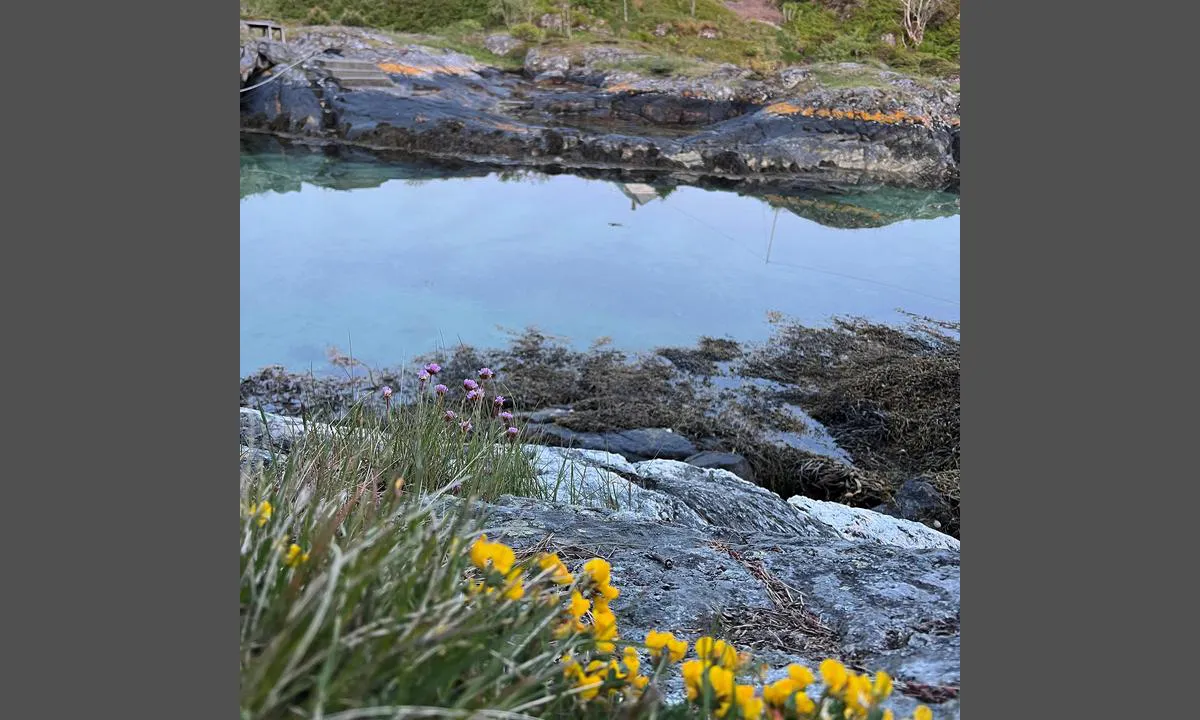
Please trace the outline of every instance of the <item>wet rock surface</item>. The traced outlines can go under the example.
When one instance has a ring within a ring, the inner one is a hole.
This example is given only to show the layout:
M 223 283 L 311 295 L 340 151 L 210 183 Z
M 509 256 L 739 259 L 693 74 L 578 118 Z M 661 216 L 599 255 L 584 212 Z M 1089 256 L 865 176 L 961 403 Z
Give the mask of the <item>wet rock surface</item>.
M 522 74 L 503 73 L 461 54 L 408 45 L 368 32 L 316 28 L 297 32 L 287 44 L 263 40 L 243 41 L 242 84 L 248 87 L 280 71 L 286 76 L 242 95 L 242 116 L 244 128 L 304 137 L 355 143 L 372 149 L 483 161 L 500 159 L 538 167 L 619 168 L 746 180 L 782 186 L 797 180 L 820 178 L 843 183 L 883 182 L 904 186 L 949 189 L 957 184 L 957 94 L 939 86 L 927 87 L 885 70 L 868 77 L 865 67 L 832 71 L 862 75 L 863 87 L 829 88 L 818 83 L 812 71 L 790 68 L 765 78 L 731 65 L 705 66 L 686 76 L 658 76 L 652 57 L 619 48 L 599 46 L 569 53 L 535 46 L 527 53 Z M 387 74 L 394 87 L 344 88 L 321 64 L 330 57 L 370 62 Z M 492 44 L 499 50 L 510 45 L 497 36 Z M 300 65 L 285 72 L 281 68 L 298 61 Z

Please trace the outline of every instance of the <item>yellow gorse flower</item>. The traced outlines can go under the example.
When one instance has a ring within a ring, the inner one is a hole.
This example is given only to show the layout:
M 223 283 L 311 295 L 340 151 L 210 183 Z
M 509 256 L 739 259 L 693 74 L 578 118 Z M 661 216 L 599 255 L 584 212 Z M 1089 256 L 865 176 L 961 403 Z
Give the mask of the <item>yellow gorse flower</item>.
M 689 645 L 684 641 L 676 639 L 673 633 L 650 630 L 645 637 L 645 643 L 652 657 L 657 661 L 665 652 L 672 663 L 681 661 L 685 656 Z
M 881 670 L 876 673 L 875 680 L 872 690 L 872 695 L 879 700 L 885 699 L 890 696 L 893 690 L 893 681 L 887 673 Z
M 623 652 L 623 663 L 630 674 L 636 675 L 640 667 L 640 659 L 636 649 L 631 646 L 627 646 Z
M 736 670 L 739 664 L 739 657 L 735 648 L 722 640 L 716 640 L 710 637 L 702 637 L 696 641 L 695 650 L 697 657 L 706 662 L 730 670 Z
M 283 562 L 287 567 L 295 567 L 309 560 L 309 554 L 302 549 L 298 544 L 291 544 L 286 553 Z
M 796 684 L 789 678 L 784 678 L 764 687 L 763 692 L 763 699 L 769 705 L 776 708 L 783 708 L 786 704 L 788 700 L 797 690 Z
M 251 517 L 257 518 L 257 523 L 260 528 L 268 522 L 272 515 L 273 509 L 271 504 L 267 501 L 263 501 L 256 505 L 251 505 L 250 512 Z
M 577 620 L 581 618 L 589 609 L 592 604 L 577 591 L 573 591 L 570 597 L 570 601 L 568 607 L 568 612 L 571 617 Z
M 913 720 L 933 720 L 932 710 L 924 705 L 918 705 L 913 714 Z
M 601 558 L 593 558 L 585 563 L 583 567 L 583 571 L 590 576 L 595 583 L 600 586 L 608 585 L 611 579 L 611 565 L 605 560 Z
M 684 680 L 686 693 L 688 700 L 692 701 L 696 700 L 699 695 L 699 691 L 701 682 L 701 676 L 704 670 L 704 666 L 702 662 L 698 660 L 690 660 L 683 663 L 681 667 L 681 673 Z
M 739 711 L 740 717 L 746 720 L 759 720 L 763 712 L 763 700 L 755 695 L 755 688 L 750 685 L 738 685 L 735 689 L 735 701 Z
M 811 670 L 803 665 L 795 664 L 791 664 L 787 667 L 788 677 L 799 691 L 804 689 L 815 682 L 815 677 Z
M 822 679 L 831 692 L 836 693 L 840 693 L 845 687 L 848 681 L 848 674 L 846 668 L 839 661 L 832 659 L 826 659 L 820 664 L 819 669 Z
M 513 600 L 518 600 L 525 596 L 525 592 L 521 576 L 521 570 L 517 568 L 508 573 L 506 578 L 507 582 L 503 594 L 505 598 Z
M 515 563 L 515 553 L 510 547 L 502 543 L 489 542 L 486 535 L 482 535 L 470 548 L 469 555 L 473 564 L 480 569 L 485 569 L 490 565 L 502 574 L 508 575 Z
M 564 585 L 569 585 L 574 581 L 574 577 L 558 555 L 554 553 L 545 553 L 540 556 L 538 563 L 541 570 L 552 570 L 551 581 L 557 584 Z

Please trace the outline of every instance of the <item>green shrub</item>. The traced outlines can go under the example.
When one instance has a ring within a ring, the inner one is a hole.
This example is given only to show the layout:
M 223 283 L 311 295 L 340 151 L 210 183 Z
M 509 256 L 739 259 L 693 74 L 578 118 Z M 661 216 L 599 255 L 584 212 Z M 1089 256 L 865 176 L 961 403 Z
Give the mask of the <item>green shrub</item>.
M 540 43 L 544 41 L 545 37 L 545 31 L 530 23 L 525 22 L 513 26 L 510 30 L 510 34 L 515 38 L 531 43 Z
M 309 9 L 305 21 L 307 25 L 331 25 L 332 21 L 328 12 L 323 7 L 315 6 Z
M 467 18 L 456 22 L 449 26 L 446 30 L 451 33 L 456 34 L 463 34 L 476 33 L 480 32 L 484 29 L 484 25 L 479 21 L 473 18 Z
M 339 23 L 344 26 L 351 27 L 362 27 L 367 25 L 367 21 L 363 14 L 356 10 L 352 9 L 346 9 L 339 18 Z

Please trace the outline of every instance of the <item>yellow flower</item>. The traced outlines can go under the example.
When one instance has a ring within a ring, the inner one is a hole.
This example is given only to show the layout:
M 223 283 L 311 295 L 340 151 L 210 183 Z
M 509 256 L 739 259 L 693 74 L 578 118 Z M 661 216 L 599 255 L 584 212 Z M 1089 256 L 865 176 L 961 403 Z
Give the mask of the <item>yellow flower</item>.
M 611 677 L 617 680 L 623 680 L 627 675 L 627 673 L 623 671 L 620 665 L 616 660 L 610 660 L 606 667 L 609 670 Z
M 600 586 L 604 586 L 609 584 L 611 577 L 611 565 L 605 560 L 601 558 L 594 558 L 585 563 L 583 567 L 584 572 L 589 575 L 596 584 Z
M 843 699 L 847 706 L 856 711 L 865 711 L 872 703 L 872 685 L 871 680 L 867 675 L 848 674 L 843 694 Z
M 790 664 L 787 668 L 789 678 L 794 684 L 799 691 L 812 684 L 815 680 L 813 673 L 807 667 L 797 664 Z
M 598 675 L 582 675 L 577 682 L 577 687 L 594 686 L 580 693 L 580 698 L 585 701 L 591 700 L 597 696 L 600 690 L 600 686 L 603 682 L 603 678 Z
M 603 640 L 617 639 L 616 616 L 610 611 L 603 612 L 593 612 L 593 632 L 598 639 Z
M 833 659 L 826 659 L 820 664 L 819 669 L 821 675 L 824 682 L 832 693 L 840 693 L 846 685 L 848 681 L 848 676 L 846 668 L 838 661 Z
M 640 660 L 636 649 L 631 646 L 627 646 L 623 652 L 623 663 L 630 674 L 636 675 L 640 667 Z
M 571 655 L 565 655 L 560 659 L 563 663 L 563 673 L 565 678 L 569 680 L 577 680 L 584 676 L 584 671 L 578 662 Z
M 671 663 L 682 661 L 687 652 L 688 644 L 684 641 L 676 639 L 672 633 L 652 630 L 646 634 L 645 643 L 654 659 L 659 660 L 665 649 Z
M 583 616 L 587 612 L 590 607 L 591 603 L 587 600 L 577 591 L 573 591 L 571 595 L 570 602 L 568 609 L 568 613 L 577 620 Z
M 250 513 L 252 517 L 256 517 L 258 526 L 263 526 L 268 522 L 272 515 L 273 509 L 271 505 L 268 501 L 263 501 L 257 505 L 251 506 Z
M 541 555 L 538 562 L 539 566 L 543 571 L 548 570 L 552 570 L 551 581 L 557 584 L 564 585 L 570 584 L 575 580 L 566 566 L 558 556 L 554 553 L 546 553 Z
M 933 720 L 931 709 L 924 705 L 918 705 L 913 714 L 913 720 Z
M 755 696 L 755 688 L 751 685 L 737 685 L 735 689 L 735 701 L 739 709 L 741 718 L 745 720 L 759 720 L 763 711 L 763 700 Z
M 723 702 L 729 699 L 733 696 L 734 688 L 734 673 L 720 666 L 713 666 L 708 669 L 708 675 L 709 681 L 719 702 Z
M 889 709 L 884 711 L 883 715 L 882 720 L 894 720 L 894 714 L 892 710 Z
M 884 699 L 890 696 L 893 690 L 893 684 L 892 680 L 888 674 L 882 670 L 877 672 L 872 690 L 873 696 L 878 699 Z
M 602 596 L 597 596 L 592 599 L 592 611 L 594 615 L 598 613 L 603 614 L 611 612 L 609 608 L 609 600 Z
M 738 663 L 738 656 L 735 648 L 722 640 L 715 640 L 710 637 L 702 637 L 696 641 L 695 648 L 697 657 L 710 664 L 718 665 L 729 670 L 736 670 Z
M 482 535 L 472 546 L 469 552 L 471 561 L 480 569 L 486 569 L 489 563 L 499 572 L 506 575 L 511 571 L 515 561 L 514 551 L 508 546 L 501 543 L 488 542 L 486 535 Z
M 510 572 L 507 578 L 508 582 L 504 591 L 504 597 L 513 600 L 518 600 L 524 597 L 525 592 L 521 575 L 521 571 L 519 568 Z
M 291 567 L 296 567 L 301 564 L 307 562 L 309 558 L 309 554 L 303 551 L 299 545 L 295 544 L 291 544 L 287 551 L 283 561 L 286 566 Z
M 683 663 L 681 667 L 681 673 L 684 680 L 688 700 L 693 701 L 698 697 L 701 677 L 704 667 L 702 662 L 698 660 L 690 660 Z
M 787 701 L 797 690 L 796 684 L 789 678 L 784 678 L 764 687 L 763 692 L 763 698 L 765 702 L 773 707 L 781 708 L 786 705 Z
M 802 715 L 811 715 L 816 709 L 815 703 L 807 695 L 802 692 L 800 692 L 794 695 L 796 710 Z
M 596 589 L 597 591 L 607 602 L 617 598 L 620 594 L 619 590 L 608 583 L 599 585 Z
M 588 627 L 578 620 L 569 619 L 556 626 L 554 632 L 554 636 L 558 639 L 562 639 L 571 635 L 585 632 Z

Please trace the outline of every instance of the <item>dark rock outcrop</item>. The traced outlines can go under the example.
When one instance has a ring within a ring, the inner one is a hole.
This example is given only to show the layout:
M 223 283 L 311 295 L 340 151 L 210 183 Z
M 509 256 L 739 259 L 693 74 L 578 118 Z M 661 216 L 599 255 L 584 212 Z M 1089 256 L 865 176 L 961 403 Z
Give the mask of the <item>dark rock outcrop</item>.
M 957 184 L 957 118 L 953 95 L 880 73 L 868 81 L 880 86 L 830 90 L 794 68 L 764 80 L 734 66 L 714 66 L 698 76 L 656 77 L 652 58 L 616 48 L 588 47 L 577 58 L 541 47 L 530 49 L 525 64 L 526 79 L 487 67 L 466 56 L 400 44 L 369 33 L 298 33 L 288 45 L 260 40 L 242 48 L 243 85 L 251 85 L 280 72 L 279 79 L 242 95 L 243 126 L 288 135 L 333 139 L 373 149 L 484 162 L 501 160 L 542 167 L 626 169 L 703 178 L 722 178 L 784 186 L 797 179 L 821 179 L 841 183 L 881 182 L 911 187 L 948 188 Z M 323 54 L 372 63 L 391 77 L 394 87 L 344 88 L 312 59 Z M 632 68 L 650 67 L 650 76 Z

